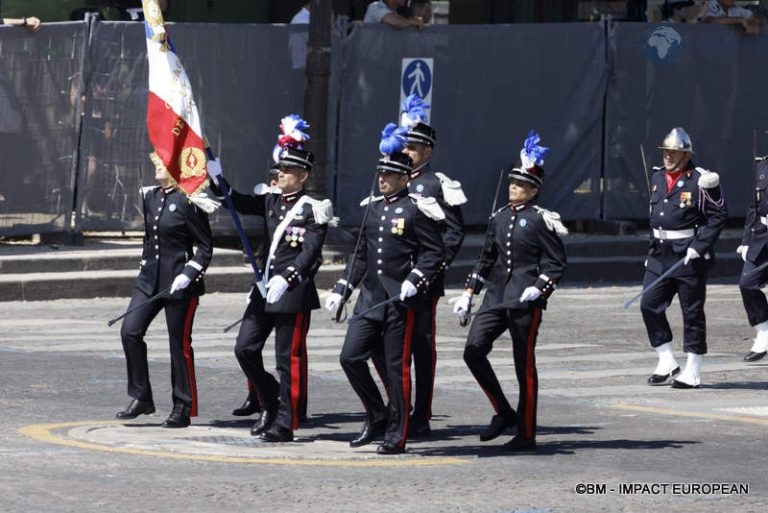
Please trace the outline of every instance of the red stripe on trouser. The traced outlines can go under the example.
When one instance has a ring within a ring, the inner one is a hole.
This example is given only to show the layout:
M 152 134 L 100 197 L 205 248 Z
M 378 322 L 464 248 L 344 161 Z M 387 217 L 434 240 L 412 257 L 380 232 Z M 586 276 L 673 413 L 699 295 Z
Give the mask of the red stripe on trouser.
M 293 335 L 291 343 L 290 360 L 290 401 L 292 424 L 291 429 L 297 429 L 299 424 L 299 417 L 298 410 L 301 393 L 302 369 L 302 349 L 306 336 L 308 327 L 307 318 L 303 313 L 297 313 L 293 331 Z
M 406 323 L 403 344 L 403 352 L 401 366 L 401 374 L 403 393 L 403 403 L 405 407 L 404 411 L 399 413 L 403 416 L 403 431 L 401 435 L 401 440 L 398 445 L 404 447 L 406 442 L 408 427 L 411 391 L 411 378 L 410 374 L 411 360 L 411 352 L 412 336 L 414 328 L 415 316 L 415 312 L 412 308 L 408 308 L 406 318 Z
M 535 372 L 534 356 L 534 352 L 538 329 L 542 313 L 541 308 L 535 308 L 532 315 L 531 326 L 528 333 L 527 342 L 525 369 L 526 390 L 525 399 L 525 403 L 524 436 L 531 437 L 535 436 L 534 429 L 534 425 L 536 405 L 536 393 L 534 376 Z
M 194 363 L 191 344 L 191 334 L 194 315 L 199 302 L 199 297 L 192 297 L 185 317 L 183 337 L 183 354 L 189 378 L 189 382 L 191 401 L 190 416 L 194 417 L 198 415 L 197 395 Z

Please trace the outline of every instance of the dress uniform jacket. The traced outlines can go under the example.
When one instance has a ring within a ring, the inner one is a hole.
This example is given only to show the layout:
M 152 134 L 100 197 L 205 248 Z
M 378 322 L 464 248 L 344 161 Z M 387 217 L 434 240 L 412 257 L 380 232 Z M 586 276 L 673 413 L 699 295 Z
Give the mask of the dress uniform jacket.
M 449 196 L 457 194 L 461 191 L 459 183 L 451 180 L 441 173 L 435 173 L 428 162 L 419 169 L 412 172 L 408 188 L 410 193 L 422 196 L 435 198 L 445 215 L 445 219 L 442 223 L 442 240 L 444 251 L 444 256 L 439 271 L 429 286 L 429 295 L 433 297 L 444 296 L 444 273 L 456 256 L 462 245 L 465 233 L 463 217 L 460 205 L 467 200 L 463 197 L 458 201 L 446 197 L 445 191 L 447 190 Z
M 189 201 L 185 195 L 172 188 L 165 190 L 157 186 L 142 189 L 145 220 L 145 232 L 140 273 L 135 282 L 135 287 L 150 296 L 170 287 L 175 277 L 182 273 L 191 279 L 191 284 L 185 289 L 174 294 L 174 299 L 184 295 L 199 296 L 204 293 L 203 276 L 212 258 L 212 237 L 207 215 Z M 171 297 L 168 293 L 163 297 Z
M 265 304 L 266 312 L 292 313 L 316 309 L 320 307 L 317 291 L 313 280 L 322 262 L 322 246 L 328 229 L 327 218 L 317 222 L 314 207 L 318 202 L 308 197 L 303 189 L 290 195 L 282 195 L 278 192 L 249 195 L 232 190 L 232 197 L 236 210 L 241 213 L 266 217 L 267 244 L 272 242 L 279 224 L 283 221 L 288 213 L 299 201 L 303 203 L 283 232 L 272 253 L 267 252 L 268 265 L 265 270 L 265 283 L 273 276 L 280 275 L 288 282 L 289 286 L 285 294 L 275 304 Z
M 466 283 L 466 288 L 477 294 L 487 284 L 483 307 L 490 307 L 504 303 L 506 309 L 529 308 L 528 302 L 521 303 L 517 300 L 528 286 L 535 286 L 542 291 L 541 297 L 534 303 L 545 309 L 547 299 L 564 273 L 566 265 L 566 257 L 561 239 L 551 227 L 553 222 L 559 223 L 559 215 L 540 208 L 530 203 L 513 206 L 508 205 L 493 214 L 484 250 Z
M 755 168 L 754 196 L 747 212 L 745 220 L 745 229 L 741 244 L 747 247 L 746 257 L 740 279 L 740 290 L 750 326 L 755 326 L 768 320 L 768 302 L 765 295 L 761 289 L 768 280 L 768 267 L 756 271 L 754 270 L 768 261 L 768 159 L 762 157 L 757 160 Z
M 422 310 L 429 307 L 428 298 L 425 293 L 431 280 L 441 267 L 443 260 L 443 247 L 440 237 L 440 229 L 437 221 L 428 217 L 418 206 L 419 201 L 442 214 L 435 199 L 410 196 L 406 187 L 398 193 L 387 198 L 381 196 L 373 198 L 361 238 L 357 254 L 350 259 L 344 273 L 347 279 L 338 281 L 333 291 L 340 294 L 346 299 L 362 280 L 361 293 L 353 311 L 357 313 L 399 294 L 403 280 L 408 279 L 420 293 L 404 301 L 407 307 Z M 364 315 L 369 318 L 381 320 L 383 309 L 378 309 Z
M 690 266 L 682 266 L 673 274 L 678 275 L 691 274 L 710 267 L 714 261 L 713 247 L 727 219 L 727 211 L 724 199 L 718 183 L 710 187 L 700 186 L 699 181 L 704 185 L 708 185 L 709 176 L 717 177 L 716 173 L 710 173 L 700 168 L 695 168 L 691 162 L 668 193 L 666 174 L 664 170 L 657 171 L 651 178 L 650 217 L 651 238 L 647 266 L 647 270 L 659 276 L 684 256 L 689 247 L 697 251 L 701 257 L 692 261 Z M 691 233 L 690 237 L 681 237 L 686 233 Z M 670 250 L 661 246 L 667 246 Z
M 758 264 L 768 260 L 768 159 L 762 157 L 757 163 L 755 169 L 754 195 L 745 218 L 745 232 L 741 244 L 748 247 L 747 260 Z

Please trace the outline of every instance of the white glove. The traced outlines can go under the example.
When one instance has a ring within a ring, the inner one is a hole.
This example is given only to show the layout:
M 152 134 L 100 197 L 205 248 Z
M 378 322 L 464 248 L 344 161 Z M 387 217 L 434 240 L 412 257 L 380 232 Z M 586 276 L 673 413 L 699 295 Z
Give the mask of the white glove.
M 336 311 L 342 302 L 342 296 L 337 293 L 332 293 L 326 298 L 325 305 L 325 309 L 332 313 Z
M 180 274 L 175 277 L 170 289 L 170 294 L 172 294 L 176 291 L 185 289 L 191 282 L 190 278 L 183 274 Z
M 208 174 L 216 185 L 219 185 L 219 179 L 222 175 L 222 167 L 218 158 L 207 161 L 207 170 Z
M 417 292 L 416 288 L 410 281 L 406 280 L 402 283 L 401 287 L 400 300 L 403 301 L 407 298 L 414 296 Z
M 737 247 L 736 251 L 741 257 L 743 261 L 746 261 L 747 257 L 748 247 L 749 246 L 741 245 Z
M 537 287 L 533 286 L 529 286 L 524 290 L 519 299 L 520 302 L 533 301 L 537 300 L 541 295 L 541 291 Z
M 464 319 L 470 310 L 472 296 L 469 292 L 464 292 L 461 297 L 457 299 L 454 305 L 453 312 L 460 320 Z
M 287 290 L 288 288 L 288 283 L 283 277 L 278 275 L 271 278 L 267 284 L 267 292 L 266 299 L 267 303 L 271 304 L 275 303 L 280 300 L 280 299 Z
M 696 259 L 700 257 L 700 254 L 694 249 L 689 247 L 687 250 L 686 256 L 684 261 L 684 265 L 686 265 L 692 260 Z

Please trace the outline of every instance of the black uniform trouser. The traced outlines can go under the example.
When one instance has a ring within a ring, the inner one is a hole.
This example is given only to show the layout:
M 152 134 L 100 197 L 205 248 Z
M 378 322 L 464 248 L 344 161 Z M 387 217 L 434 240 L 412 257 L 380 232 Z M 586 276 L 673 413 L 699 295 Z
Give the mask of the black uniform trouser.
M 535 347 L 542 318 L 542 308 L 532 307 L 523 310 L 491 309 L 480 310 L 475 317 L 470 328 L 464 352 L 464 359 L 470 370 L 497 413 L 512 409 L 506 398 L 496 375 L 487 357 L 493 348 L 494 341 L 507 329 L 512 337 L 515 370 L 519 388 L 519 396 L 517 412 L 517 431 L 519 436 L 534 438 L 536 434 L 538 391 L 538 377 L 535 359 Z
M 422 422 L 429 421 L 432 416 L 432 405 L 437 357 L 435 335 L 436 337 L 436 308 L 439 298 L 431 298 L 430 309 L 415 312 L 415 316 L 412 346 L 414 385 L 414 393 L 413 408 L 410 421 Z M 386 364 L 382 350 L 374 352 L 372 359 L 376 370 L 386 387 Z
M 740 291 L 742 296 L 743 304 L 746 311 L 749 323 L 752 327 L 768 320 L 768 300 L 760 288 L 768 282 L 768 267 L 756 272 L 750 272 L 760 265 L 748 260 L 744 262 L 739 284 Z
M 340 355 L 340 363 L 351 385 L 362 401 L 368 422 L 377 423 L 387 419 L 385 441 L 405 448 L 410 407 L 411 383 L 410 368 L 411 346 L 415 331 L 416 311 L 401 304 L 391 304 L 383 307 L 384 320 L 373 320 L 362 317 L 350 323 Z M 383 352 L 385 367 L 385 384 L 389 398 L 389 408 L 385 406 L 378 388 L 372 376 L 367 362 L 376 352 Z
M 147 347 L 144 337 L 149 326 L 160 310 L 165 310 L 166 321 L 169 338 L 171 367 L 172 395 L 174 407 L 180 407 L 185 414 L 197 416 L 197 394 L 194 365 L 194 354 L 191 342 L 191 333 L 195 314 L 199 301 L 199 297 L 188 297 L 181 299 L 159 299 L 129 314 L 124 318 L 121 329 L 122 343 L 126 358 L 128 382 L 128 396 L 145 402 L 153 400 L 147 360 Z M 132 308 L 151 297 L 135 288 L 128 309 Z
M 300 419 L 300 406 L 302 402 L 302 390 L 304 390 L 304 409 L 306 409 L 306 336 L 309 328 L 311 316 L 311 312 L 286 313 L 264 312 L 265 302 L 262 297 L 253 297 L 244 314 L 237 338 L 234 352 L 242 370 L 255 387 L 262 405 L 266 408 L 278 407 L 275 423 L 287 429 L 293 430 L 298 428 Z M 276 369 L 280 382 L 265 369 L 262 355 L 264 346 L 271 331 L 275 330 L 275 353 Z
M 432 416 L 432 405 L 437 358 L 436 345 L 436 325 L 435 321 L 436 309 L 439 298 L 435 297 L 431 301 L 429 309 L 417 313 L 416 324 L 412 347 L 414 371 L 414 383 L 415 387 L 412 419 L 416 421 L 429 421 Z
M 704 310 L 706 295 L 707 267 L 701 267 L 694 272 L 678 276 L 674 274 L 661 282 L 643 295 L 641 302 L 641 310 L 651 346 L 655 348 L 672 341 L 673 335 L 666 314 L 666 310 L 669 306 L 675 294 L 677 294 L 682 311 L 684 334 L 683 348 L 685 352 L 702 355 L 707 353 L 706 332 L 706 322 Z M 644 289 L 659 276 L 654 273 L 646 270 L 643 282 Z M 687 265 L 693 265 L 693 261 Z

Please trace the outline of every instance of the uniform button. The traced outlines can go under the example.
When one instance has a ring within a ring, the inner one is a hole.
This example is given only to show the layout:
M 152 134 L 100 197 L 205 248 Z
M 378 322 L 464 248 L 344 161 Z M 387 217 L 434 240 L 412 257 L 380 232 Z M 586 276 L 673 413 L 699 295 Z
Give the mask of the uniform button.
M 382 253 L 382 249 L 380 248 L 378 248 L 377 251 L 377 253 Z
M 159 216 L 155 216 L 154 220 L 155 218 L 155 220 L 159 220 Z
M 381 226 L 379 227 L 379 231 L 383 231 L 384 228 Z
M 382 270 L 377 270 L 377 274 L 381 275 L 382 274 Z
M 508 250 L 507 253 L 509 256 L 511 253 L 511 251 Z
M 270 264 L 270 269 L 274 269 L 274 264 L 272 264 L 271 266 Z
M 668 199 L 664 199 L 663 201 L 664 203 L 668 203 Z
M 664 216 L 664 212 L 662 212 L 661 211 L 660 216 Z
M 282 220 L 284 219 L 284 216 L 280 215 L 282 216 L 279 216 L 279 219 Z
M 153 237 L 157 240 L 158 239 L 158 235 L 156 235 Z
M 381 216 L 381 220 L 384 221 L 382 220 L 386 220 L 386 216 Z
M 158 229 L 157 225 L 156 224 L 154 227 L 153 225 L 153 228 L 156 232 Z
M 159 245 L 155 245 L 155 249 L 159 249 Z
M 507 263 L 511 265 L 511 260 L 507 260 Z
M 159 208 L 158 206 L 158 211 L 162 211 L 162 206 L 160 206 Z
M 158 259 L 159 259 L 159 255 L 156 255 L 155 258 Z
M 508 241 L 506 244 L 506 246 L 510 246 L 511 244 L 512 243 Z
M 380 259 L 376 261 L 378 262 L 376 263 L 381 264 L 382 262 L 382 260 Z
M 384 208 L 384 211 L 388 211 L 389 209 L 388 205 L 387 207 L 386 205 Z
M 378 239 L 378 242 L 382 242 L 383 240 L 382 236 L 381 238 L 380 236 Z

